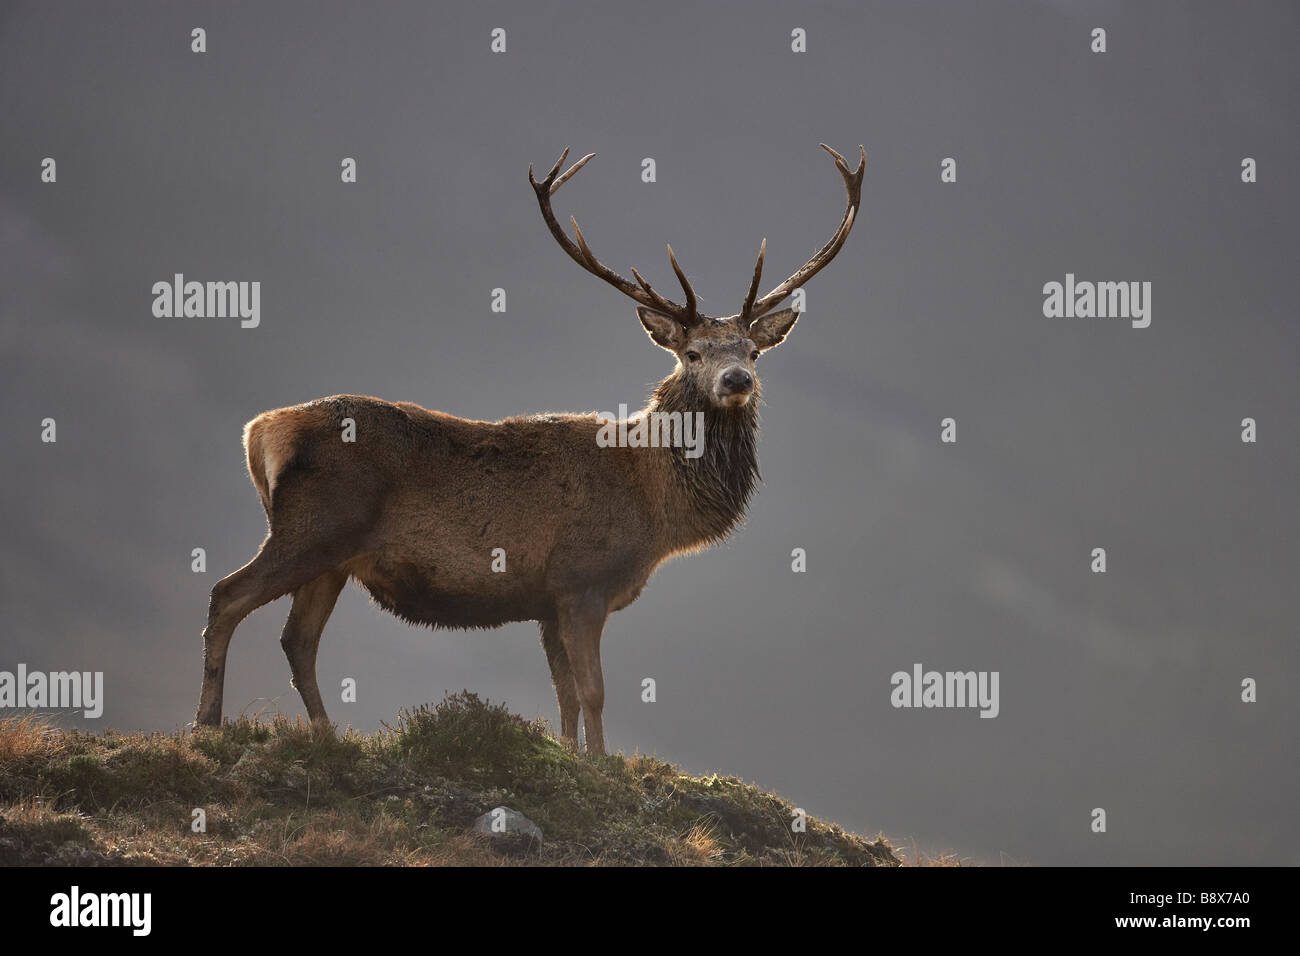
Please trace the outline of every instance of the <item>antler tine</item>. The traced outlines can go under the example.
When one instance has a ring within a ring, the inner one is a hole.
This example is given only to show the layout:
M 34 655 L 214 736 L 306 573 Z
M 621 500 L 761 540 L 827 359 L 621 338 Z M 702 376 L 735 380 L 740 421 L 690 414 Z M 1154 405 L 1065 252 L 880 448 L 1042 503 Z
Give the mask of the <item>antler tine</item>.
M 842 174 L 850 174 L 847 165 L 847 161 L 844 156 L 823 142 L 818 146 L 831 155 Z
M 845 157 L 824 143 L 818 145 L 832 157 L 845 183 L 850 199 L 856 195 L 860 194 L 861 181 L 865 170 L 865 149 L 860 144 L 860 162 L 856 171 L 850 171 Z
M 550 193 L 553 194 L 589 161 L 595 156 L 595 152 L 587 154 L 583 157 L 572 166 L 562 175 L 558 177 L 550 187 Z
M 827 265 L 841 249 L 854 223 L 859 206 L 866 159 L 864 147 L 860 145 L 860 162 L 856 170 L 850 170 L 844 157 L 826 144 L 819 144 L 832 158 L 844 182 L 847 198 L 846 210 L 839 225 L 829 241 L 802 267 L 751 306 L 747 320 L 751 322 L 768 312 Z
M 676 259 L 670 244 L 667 247 L 671 265 L 683 289 L 686 298 L 685 313 L 681 318 L 685 325 L 695 325 L 698 320 L 696 296 L 692 287 Z
M 549 185 L 559 170 L 570 151 L 571 147 L 566 146 L 559 158 L 553 166 L 543 181 Z M 530 182 L 535 188 L 539 185 L 533 174 L 533 164 L 529 164 L 529 176 Z
M 599 264 L 585 241 L 575 217 L 571 216 L 571 224 L 581 253 L 587 266 L 594 270 Z
M 669 315 L 685 324 L 694 324 L 697 320 L 694 294 L 675 260 L 673 264 L 687 294 L 687 305 L 679 305 L 656 292 L 633 270 L 639 285 L 633 283 L 604 265 L 597 259 L 587 243 L 574 217 L 570 217 L 577 243 L 558 223 L 551 206 L 551 196 L 595 156 L 594 152 L 584 156 L 563 173 L 558 174 L 570 151 L 567 146 L 555 164 L 540 182 L 535 178 L 533 167 L 529 166 L 529 180 L 536 194 L 543 218 L 552 235 L 567 255 L 584 269 L 611 285 L 640 304 Z
M 650 285 L 638 272 L 635 268 L 631 269 L 633 275 L 637 281 L 645 291 L 649 295 L 658 303 L 660 308 L 665 311 L 672 309 L 674 305 L 671 301 L 666 299 L 653 289 Z
M 763 264 L 765 256 L 766 238 L 764 238 L 761 244 L 750 287 L 740 317 L 741 328 L 747 331 L 753 319 L 753 308 L 762 274 Z

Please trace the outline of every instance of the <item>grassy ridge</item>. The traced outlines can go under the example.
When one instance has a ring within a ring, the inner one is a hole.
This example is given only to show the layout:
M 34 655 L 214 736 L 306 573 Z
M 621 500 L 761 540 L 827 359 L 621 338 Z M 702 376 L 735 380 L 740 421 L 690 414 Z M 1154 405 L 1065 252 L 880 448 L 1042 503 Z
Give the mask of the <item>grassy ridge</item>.
M 895 865 L 899 862 L 884 840 L 869 841 L 809 817 L 806 832 L 792 833 L 792 805 L 733 777 L 691 777 L 655 757 L 581 756 L 554 738 L 544 722 L 528 722 L 467 692 L 409 712 L 377 734 L 323 734 L 288 720 L 229 722 L 218 730 L 171 734 L 91 734 L 55 730 L 30 717 L 0 721 L 0 865 L 585 865 Z M 544 830 L 544 843 L 470 833 L 475 818 L 499 805 L 519 810 Z M 195 809 L 204 812 L 207 832 L 193 832 Z

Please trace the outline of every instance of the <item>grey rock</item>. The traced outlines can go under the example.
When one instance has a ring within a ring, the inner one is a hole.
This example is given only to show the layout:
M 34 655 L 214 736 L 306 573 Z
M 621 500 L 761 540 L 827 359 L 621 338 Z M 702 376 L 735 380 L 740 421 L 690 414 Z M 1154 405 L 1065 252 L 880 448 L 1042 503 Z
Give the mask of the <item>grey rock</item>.
M 483 814 L 476 819 L 473 826 L 474 831 L 497 837 L 503 837 L 511 835 L 527 837 L 541 843 L 543 839 L 543 832 L 539 827 L 520 812 L 506 807 L 498 807 Z

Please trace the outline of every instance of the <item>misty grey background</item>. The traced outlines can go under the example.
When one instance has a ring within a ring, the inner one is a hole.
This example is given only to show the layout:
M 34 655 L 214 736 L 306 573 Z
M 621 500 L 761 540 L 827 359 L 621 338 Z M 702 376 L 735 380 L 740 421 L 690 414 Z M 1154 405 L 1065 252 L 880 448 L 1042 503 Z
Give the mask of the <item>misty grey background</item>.
M 264 409 L 340 392 L 367 393 L 484 419 L 538 410 L 636 408 L 672 360 L 647 340 L 628 301 L 565 258 L 542 225 L 525 170 L 548 167 L 565 145 L 598 157 L 556 197 L 559 215 L 575 214 L 602 261 L 673 289 L 663 244 L 670 240 L 711 313 L 738 310 L 760 238 L 768 236 L 768 286 L 796 269 L 833 231 L 844 190 L 817 142 L 869 154 L 861 215 L 839 259 L 808 287 L 808 312 L 782 347 L 763 358 L 762 484 L 747 525 L 723 547 L 668 564 L 605 632 L 609 745 L 751 779 L 844 826 L 991 863 L 1298 863 L 1296 731 L 1297 431 L 1297 12 L 1290 3 L 509 4 L 5 4 L 0 10 L 0 406 L 3 410 L 0 668 L 104 670 L 108 703 L 96 727 L 176 729 L 194 717 L 208 589 L 255 553 L 265 524 L 239 448 L 242 423 Z M 535 625 L 480 632 L 416 630 L 384 614 L 350 586 L 324 633 L 321 687 L 356 677 L 361 700 L 329 705 L 332 718 L 370 731 L 406 707 L 464 688 L 555 721 L 555 704 Z M 227 712 L 301 709 L 277 640 L 289 602 L 281 599 L 241 625 L 228 658 Z M 891 708 L 889 675 L 912 666 L 1001 672 L 1001 716 Z M 244 331 L 234 319 L 154 319 L 150 286 L 177 271 L 195 280 L 261 280 L 262 327 Z M 1083 279 L 1152 281 L 1153 324 L 1043 318 L 1041 285 L 1069 272 Z M 1108 28 L 1109 53 L 1089 53 L 1091 27 Z M 958 444 L 939 444 L 939 419 L 957 418 Z M 1109 574 L 1089 573 L 1090 550 L 1108 549 Z M 1259 160 L 1259 183 L 1240 183 L 1241 157 Z M 339 183 L 342 157 L 358 159 L 359 183 Z M 57 158 L 58 184 L 38 181 L 43 156 Z M 191 27 L 208 29 L 208 53 L 190 53 Z M 1238 440 L 1244 416 L 1259 421 L 1259 444 Z M 508 53 L 489 53 L 490 29 L 508 30 Z M 958 184 L 940 184 L 939 162 L 957 158 Z M 1238 700 L 1244 676 L 1259 680 L 1258 704 Z M 208 574 L 190 573 L 190 550 L 207 548 Z M 791 548 L 807 548 L 808 573 L 790 573 Z M 43 417 L 57 418 L 58 444 L 38 440 Z M 508 313 L 490 312 L 490 289 L 507 289 Z M 808 30 L 808 53 L 789 52 L 794 26 Z M 1096 806 L 1108 810 L 1108 834 L 1088 830 Z M 657 159 L 658 183 L 639 181 L 644 156 Z M 658 704 L 639 700 L 645 676 L 658 680 Z

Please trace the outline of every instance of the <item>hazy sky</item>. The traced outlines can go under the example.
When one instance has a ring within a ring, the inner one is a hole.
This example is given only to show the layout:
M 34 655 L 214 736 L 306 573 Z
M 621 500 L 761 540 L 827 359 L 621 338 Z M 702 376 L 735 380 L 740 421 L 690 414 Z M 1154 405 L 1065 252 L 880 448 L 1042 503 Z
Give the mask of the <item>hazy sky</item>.
M 783 346 L 763 358 L 762 484 L 747 525 L 724 546 L 662 567 L 638 602 L 610 619 L 603 642 L 608 745 L 746 777 L 843 826 L 993 863 L 1298 863 L 1296 650 L 1298 250 L 1297 8 L 1289 3 L 511 3 L 468 4 L 5 3 L 0 9 L 0 475 L 0 669 L 103 670 L 106 710 L 86 726 L 175 730 L 195 714 L 208 589 L 255 553 L 265 522 L 239 448 L 242 424 L 262 410 L 340 392 L 368 393 L 482 419 L 538 410 L 635 408 L 672 363 L 642 332 L 629 301 L 577 268 L 546 233 L 525 175 L 529 162 L 546 169 L 565 145 L 599 154 L 556 198 L 609 266 L 673 289 L 663 244 L 670 241 L 712 314 L 738 311 L 761 237 L 771 283 L 796 269 L 831 233 L 844 207 L 841 182 L 817 142 L 869 155 L 860 217 L 839 259 L 808 286 L 808 311 Z M 402 709 L 466 687 L 529 716 L 558 717 L 535 625 L 436 633 L 391 619 L 350 586 L 323 635 L 319 670 L 331 718 L 371 731 Z M 277 639 L 289 605 L 282 599 L 244 621 L 230 648 L 225 711 L 301 708 Z M 925 668 L 1000 672 L 1000 714 L 892 708 L 890 674 Z M 261 321 L 154 318 L 151 285 L 180 272 L 193 279 L 261 281 Z M 1044 318 L 1042 286 L 1070 273 L 1082 280 L 1151 282 L 1151 320 Z M 356 705 L 331 692 L 345 676 L 359 682 Z M 342 157 L 358 160 L 358 183 L 340 183 Z M 1093 807 L 1106 808 L 1108 833 L 1089 832 Z M 1241 183 L 1242 157 L 1258 161 L 1258 183 Z M 657 679 L 658 703 L 640 701 L 642 678 Z M 206 548 L 208 573 L 191 573 L 192 548 Z M 1244 677 L 1258 680 L 1258 703 L 1239 700 Z M 506 29 L 507 53 L 489 52 L 492 28 Z M 1258 421 L 1258 443 L 1240 441 L 1242 418 Z M 944 417 L 957 420 L 957 443 L 938 441 Z M 1107 574 L 1089 570 L 1094 547 L 1107 549 Z M 194 26 L 207 29 L 207 53 L 190 52 Z M 44 417 L 57 419 L 57 443 L 39 441 Z M 943 158 L 956 159 L 957 183 L 939 182 Z M 39 181 L 44 157 L 57 160 L 57 183 Z M 790 572 L 794 547 L 807 549 L 807 573 Z M 1089 51 L 1096 26 L 1107 29 L 1107 52 Z M 657 182 L 641 182 L 642 158 L 656 159 Z M 489 310 L 495 287 L 507 289 L 507 312 Z M 807 30 L 807 53 L 790 51 L 794 28 Z

